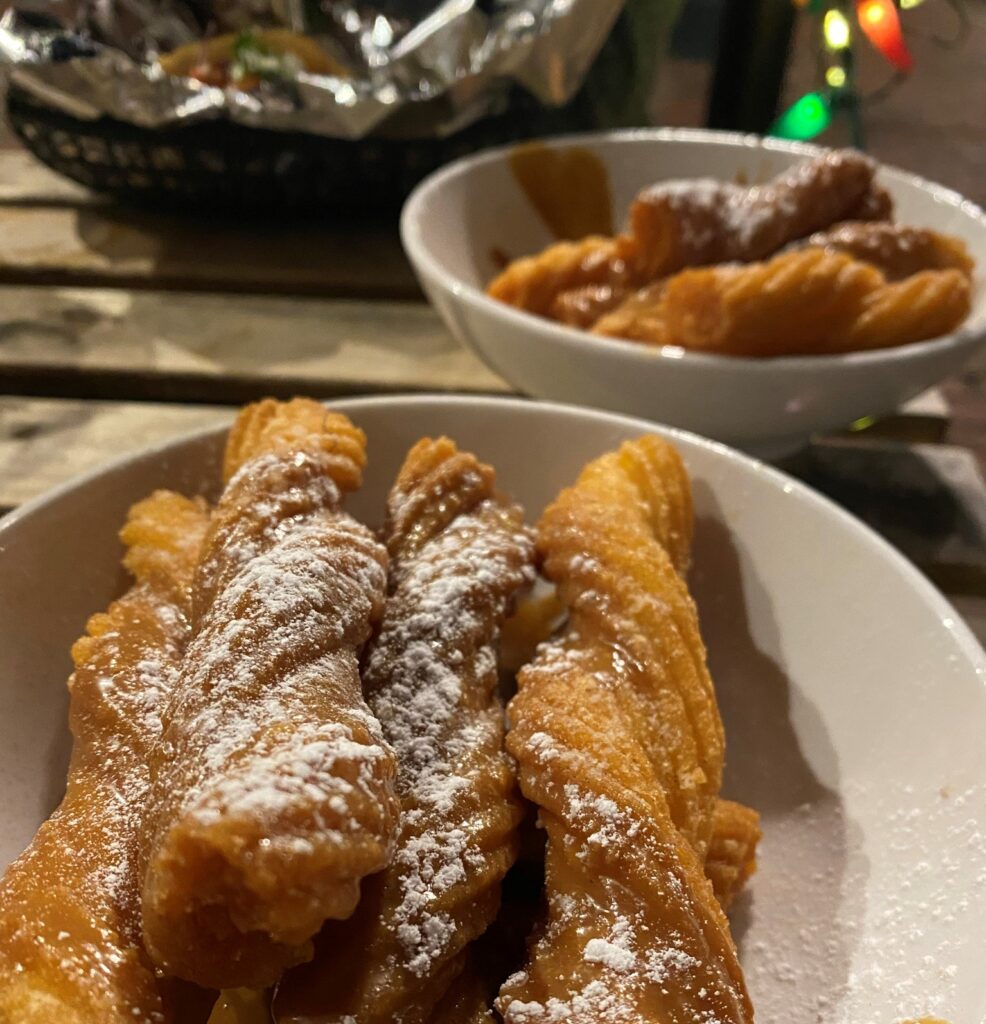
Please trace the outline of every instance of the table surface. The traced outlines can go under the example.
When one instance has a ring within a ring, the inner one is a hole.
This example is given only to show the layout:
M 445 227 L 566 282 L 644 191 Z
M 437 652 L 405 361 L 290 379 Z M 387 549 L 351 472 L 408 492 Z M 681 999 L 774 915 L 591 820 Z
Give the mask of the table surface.
M 200 221 L 122 208 L 53 175 L 20 150 L 0 148 L 0 513 L 79 473 L 151 443 L 229 419 L 231 407 L 261 396 L 304 393 L 322 398 L 361 393 L 411 390 L 509 394 L 509 386 L 458 345 L 424 301 L 400 248 L 395 224 L 371 227 L 210 221 L 206 231 Z M 829 494 L 884 534 L 938 584 L 986 644 L 986 360 L 985 356 L 927 397 L 865 430 L 819 439 L 783 467 Z

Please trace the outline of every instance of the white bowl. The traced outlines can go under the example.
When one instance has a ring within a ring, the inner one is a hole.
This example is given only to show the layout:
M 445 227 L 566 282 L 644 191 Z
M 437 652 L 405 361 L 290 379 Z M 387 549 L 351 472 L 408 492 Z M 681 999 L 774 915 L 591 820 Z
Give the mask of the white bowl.
M 961 367 L 986 336 L 986 214 L 955 193 L 896 169 L 883 168 L 878 176 L 894 195 L 900 223 L 931 227 L 963 237 L 978 263 L 975 306 L 966 324 L 951 336 L 913 345 L 857 354 L 769 359 L 733 358 L 600 338 L 518 310 L 484 296 L 483 289 L 498 270 L 493 254 L 498 251 L 515 257 L 539 251 L 554 240 L 510 172 L 508 147 L 461 160 L 427 178 L 408 199 L 400 222 L 404 247 L 424 290 L 454 335 L 515 387 L 531 395 L 654 418 L 770 457 L 796 447 L 814 432 L 843 427 L 861 416 L 885 414 Z M 551 148 L 585 147 L 597 155 L 608 170 L 615 216 L 623 216 L 637 190 L 660 179 L 706 177 L 762 181 L 820 150 L 814 147 L 743 135 L 687 130 L 651 130 L 571 136 L 548 141 Z
M 759 871 L 733 919 L 761 1024 L 882 1024 L 931 1012 L 959 1024 L 984 1020 L 986 992 L 982 961 L 986 929 L 986 656 L 944 599 L 888 545 L 828 501 L 788 478 L 723 447 L 686 434 L 672 433 L 692 472 L 697 518 L 694 584 L 728 735 L 727 790 L 761 810 L 765 830 Z M 68 649 L 88 615 L 120 592 L 118 527 L 129 504 L 158 486 L 214 491 L 223 436 L 213 430 L 116 463 L 27 505 L 0 524 L 0 787 L 4 806 L 0 866 L 16 855 L 61 794 L 68 745 L 65 721 Z M 653 425 L 610 414 L 512 400 L 398 397 L 338 402 L 369 433 L 369 475 L 352 508 L 369 521 L 378 521 L 385 492 L 409 444 L 425 434 L 447 433 L 497 466 L 503 486 L 524 502 L 531 516 L 591 458 Z

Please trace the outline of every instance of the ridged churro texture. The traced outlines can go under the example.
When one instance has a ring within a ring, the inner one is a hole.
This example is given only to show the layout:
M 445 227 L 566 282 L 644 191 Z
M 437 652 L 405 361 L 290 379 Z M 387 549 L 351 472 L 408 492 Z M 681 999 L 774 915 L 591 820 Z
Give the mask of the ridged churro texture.
M 263 987 L 277 979 L 283 968 L 311 955 L 310 939 L 326 919 L 348 917 L 358 904 L 360 880 L 388 864 L 397 823 L 396 762 L 361 694 L 358 654 L 383 608 L 387 553 L 368 530 L 341 510 L 342 496 L 360 485 L 366 439 L 348 420 L 307 399 L 285 403 L 266 401 L 244 409 L 231 434 L 225 469 L 230 478 L 212 516 L 194 589 L 194 631 L 173 695 L 162 708 L 163 740 L 153 757 L 143 888 L 143 933 L 148 951 L 161 970 L 214 988 Z
M 801 354 L 828 354 L 903 345 L 949 333 L 961 324 L 971 309 L 971 284 L 963 270 L 925 270 L 896 282 L 888 282 L 877 268 L 841 252 L 813 247 L 783 252 L 768 262 L 685 270 L 668 280 L 660 289 L 639 293 L 599 320 L 593 333 L 717 354 L 764 357 Z
M 410 451 L 388 499 L 385 537 L 391 560 L 389 592 L 381 628 L 367 651 L 363 676 L 367 698 L 398 758 L 402 822 L 392 865 L 365 883 L 363 899 L 352 920 L 328 925 L 319 936 L 315 961 L 288 974 L 278 990 L 275 1016 L 280 1023 L 343 1022 L 422 1024 L 462 970 L 469 943 L 487 928 L 498 911 L 501 880 L 516 857 L 522 808 L 511 763 L 504 750 L 504 709 L 497 692 L 497 642 L 500 628 L 519 593 L 533 582 L 534 537 L 524 523 L 521 508 L 496 494 L 494 471 L 444 438 L 421 441 Z
M 632 246 L 626 237 L 591 236 L 577 242 L 560 242 L 548 247 L 540 254 L 515 260 L 489 285 L 488 293 L 491 297 L 524 310 L 579 325 L 591 323 L 602 310 L 617 301 L 639 282 L 631 264 Z
M 162 490 L 134 506 L 120 535 L 127 547 L 124 563 L 137 581 L 123 597 L 89 620 L 86 633 L 72 648 L 75 671 L 70 680 L 70 721 L 74 742 L 65 798 L 22 855 L 9 868 L 0 885 L 0 1020 L 5 1024 L 157 1024 L 172 1020 L 167 997 L 141 947 L 137 849 L 143 805 L 150 785 L 148 757 L 160 734 L 159 710 L 174 682 L 189 630 L 190 587 L 207 521 L 205 504 Z
M 504 983 L 496 1005 L 507 1024 L 543 1024 L 561 1019 L 575 1024 L 693 1024 L 697 1020 L 749 1023 L 753 1016 L 727 920 L 702 869 L 712 830 L 723 762 L 723 733 L 693 603 L 679 572 L 687 564 L 691 533 L 691 505 L 687 476 L 675 449 L 656 437 L 643 437 L 588 465 L 574 487 L 563 491 L 542 516 L 537 536 L 546 576 L 555 582 L 570 619 L 561 637 L 541 647 L 535 661 L 518 674 L 518 692 L 509 705 L 508 749 L 517 758 L 523 794 L 536 804 L 547 836 L 546 871 L 547 918 L 524 967 Z
M 756 854 L 761 835 L 758 812 L 734 801 L 720 799 L 714 804 L 712 832 L 706 854 L 705 871 L 723 908 L 727 910 L 757 869 Z M 514 673 L 534 658 L 537 646 L 549 639 L 563 617 L 561 606 L 554 591 L 522 601 L 514 614 L 505 624 L 501 639 L 501 668 Z M 688 548 L 687 529 L 675 547 L 682 565 L 676 566 L 682 574 L 687 570 Z M 687 508 L 687 495 L 682 494 L 670 507 Z M 670 522 L 668 518 L 661 534 L 666 538 L 670 535 Z

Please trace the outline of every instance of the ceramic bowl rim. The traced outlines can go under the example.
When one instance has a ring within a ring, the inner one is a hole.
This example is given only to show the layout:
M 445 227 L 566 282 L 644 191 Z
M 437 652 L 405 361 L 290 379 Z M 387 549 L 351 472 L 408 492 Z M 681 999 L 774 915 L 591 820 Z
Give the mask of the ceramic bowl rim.
M 509 396 L 472 396 L 436 393 L 404 393 L 323 400 L 323 404 L 348 415 L 362 410 L 413 405 L 478 406 L 507 415 L 512 410 L 538 408 L 550 415 L 585 419 L 646 433 L 655 430 L 675 442 L 703 450 L 742 468 L 743 473 L 763 479 L 788 498 L 816 508 L 825 518 L 858 535 L 881 559 L 888 560 L 911 588 L 915 589 L 943 627 L 951 633 L 971 667 L 986 687 L 986 651 L 952 604 L 901 552 L 855 516 L 815 489 L 776 468 L 727 445 L 692 432 L 636 416 L 556 402 Z M 5 545 L 5 538 L 20 522 L 59 503 L 69 493 L 98 482 L 101 477 L 125 471 L 130 465 L 175 451 L 197 441 L 215 438 L 229 427 L 220 424 L 181 434 L 109 461 L 49 489 L 0 518 L 0 551 Z

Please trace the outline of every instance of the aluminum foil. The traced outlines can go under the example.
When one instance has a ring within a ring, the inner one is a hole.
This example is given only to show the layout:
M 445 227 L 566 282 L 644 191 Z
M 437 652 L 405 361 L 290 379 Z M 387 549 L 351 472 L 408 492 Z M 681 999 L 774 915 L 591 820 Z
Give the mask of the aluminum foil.
M 221 116 L 253 126 L 354 139 L 371 134 L 390 137 L 431 137 L 449 134 L 485 115 L 502 111 L 511 86 L 520 85 L 546 106 L 563 106 L 576 92 L 623 6 L 623 0 L 382 0 L 158 0 L 24 0 L 0 17 L 0 65 L 7 81 L 47 105 L 82 119 L 113 118 L 152 129 Z M 250 92 L 207 85 L 193 79 L 167 75 L 156 61 L 159 54 L 212 35 L 254 27 L 286 27 L 314 38 L 345 70 L 345 76 L 298 73 L 286 81 L 266 81 Z

